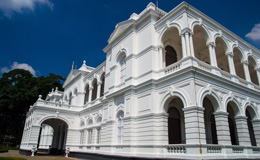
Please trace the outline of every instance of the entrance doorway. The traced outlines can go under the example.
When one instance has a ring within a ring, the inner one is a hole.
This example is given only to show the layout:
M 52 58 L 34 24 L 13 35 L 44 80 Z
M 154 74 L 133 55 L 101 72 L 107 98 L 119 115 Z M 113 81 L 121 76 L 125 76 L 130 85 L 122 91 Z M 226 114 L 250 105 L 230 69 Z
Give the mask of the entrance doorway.
M 65 150 L 66 143 L 67 133 L 68 126 L 66 122 L 62 120 L 53 118 L 54 119 L 48 119 L 44 121 L 41 125 L 41 129 L 38 142 L 38 150 L 41 151 L 48 152 L 48 154 L 51 154 L 60 155 L 64 154 Z M 48 126 L 53 129 L 48 131 L 44 130 L 49 127 L 45 127 Z M 46 138 L 46 133 L 48 136 L 52 136 L 53 137 Z M 50 146 L 46 147 L 46 145 L 47 144 Z M 45 146 L 44 148 L 41 146 Z M 52 139 L 51 141 L 49 140 Z

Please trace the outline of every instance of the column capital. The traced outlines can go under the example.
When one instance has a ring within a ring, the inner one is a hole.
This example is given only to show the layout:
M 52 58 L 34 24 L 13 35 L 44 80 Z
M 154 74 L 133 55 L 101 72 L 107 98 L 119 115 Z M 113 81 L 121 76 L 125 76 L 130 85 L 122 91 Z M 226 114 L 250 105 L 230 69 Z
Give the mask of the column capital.
M 248 65 L 248 60 L 241 60 L 241 63 L 247 65 Z
M 163 45 L 158 45 L 158 49 L 161 50 L 164 48 Z
M 216 116 L 228 116 L 230 114 L 227 112 L 222 111 L 219 111 L 212 113 Z
M 245 116 L 237 116 L 236 115 L 235 120 L 247 120 L 247 117 Z
M 226 52 L 225 55 L 233 57 L 233 55 L 234 55 L 232 51 L 228 52 Z
M 211 41 L 212 42 L 207 42 L 206 44 L 207 46 L 211 46 L 215 48 L 216 46 L 215 42 Z
M 255 123 L 260 123 L 260 119 L 254 119 L 250 122 Z
M 180 37 L 182 35 L 189 34 L 193 35 L 193 33 L 191 29 L 189 28 L 185 28 L 181 30 Z
M 204 111 L 205 109 L 205 108 L 197 106 L 188 106 L 190 107 L 186 107 L 182 109 L 184 112 L 197 111 Z
M 93 90 L 93 87 L 91 86 L 90 85 L 89 90 Z
M 97 81 L 97 84 L 98 86 L 102 84 L 103 83 L 99 81 L 98 83 Z

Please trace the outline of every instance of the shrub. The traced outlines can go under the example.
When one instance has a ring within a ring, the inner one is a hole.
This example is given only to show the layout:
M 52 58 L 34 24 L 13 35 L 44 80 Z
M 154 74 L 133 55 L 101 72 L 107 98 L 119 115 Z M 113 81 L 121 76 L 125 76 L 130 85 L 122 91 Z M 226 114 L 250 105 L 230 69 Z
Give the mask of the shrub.
M 6 148 L 2 148 L 1 150 L 0 148 L 0 153 L 7 152 L 8 152 L 8 149 Z

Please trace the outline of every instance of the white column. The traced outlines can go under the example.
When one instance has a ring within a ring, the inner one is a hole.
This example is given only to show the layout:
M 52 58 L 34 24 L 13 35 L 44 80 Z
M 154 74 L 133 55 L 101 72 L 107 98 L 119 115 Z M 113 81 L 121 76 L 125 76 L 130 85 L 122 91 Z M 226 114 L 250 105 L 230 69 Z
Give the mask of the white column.
M 245 116 L 238 116 L 236 117 L 235 118 L 236 124 L 238 137 L 239 143 L 239 145 L 244 146 L 251 146 L 251 143 L 249 133 L 247 122 L 247 117 Z
M 226 54 L 228 58 L 229 69 L 231 74 L 234 75 L 236 75 L 235 66 L 234 68 L 233 54 L 232 52 L 230 52 L 226 53 Z
M 190 56 L 191 55 L 190 50 L 190 46 L 189 41 L 190 43 L 189 38 L 189 33 L 187 30 L 185 33 L 186 49 L 187 50 L 186 55 L 186 56 Z
M 190 33 L 189 36 L 190 44 L 190 48 L 191 56 L 194 57 L 195 57 L 194 50 L 193 41 L 192 37 L 192 33 Z
M 247 60 L 245 61 L 240 62 L 243 64 L 244 74 L 245 72 L 245 77 L 248 82 L 252 82 L 251 81 L 248 65 L 248 61 Z
M 182 48 L 182 50 L 183 58 L 187 56 L 186 46 L 185 35 L 183 34 L 181 34 Z
M 214 115 L 215 115 L 216 127 L 217 132 L 218 144 L 223 145 L 231 145 L 231 141 L 229 127 L 228 118 L 228 114 L 227 112 L 223 112 L 219 111 L 220 112 L 215 112 Z
M 257 146 L 260 147 L 260 119 L 254 119 L 256 120 L 252 120 L 253 129 L 254 133 Z
M 217 64 L 216 56 L 215 51 L 215 44 L 216 43 L 212 42 L 208 44 L 209 49 L 210 61 L 211 65 L 215 67 L 218 67 Z
M 92 98 L 92 93 L 93 87 L 89 87 L 89 95 L 88 102 L 91 102 Z
M 98 82 L 97 85 L 97 97 L 96 95 L 97 98 L 96 99 L 100 98 L 101 86 L 102 82 Z
M 259 68 L 255 70 L 257 75 L 258 83 L 259 87 L 260 85 L 260 68 Z

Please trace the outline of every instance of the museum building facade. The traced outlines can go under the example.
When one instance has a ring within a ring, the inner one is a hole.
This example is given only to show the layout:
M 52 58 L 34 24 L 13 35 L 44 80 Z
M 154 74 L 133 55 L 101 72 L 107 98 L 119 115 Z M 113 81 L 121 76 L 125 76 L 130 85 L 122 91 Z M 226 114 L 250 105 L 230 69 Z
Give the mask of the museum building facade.
M 106 60 L 96 68 L 87 66 L 85 60 L 79 69 L 72 68 L 63 86 L 64 92 L 53 89 L 44 100 L 41 96 L 30 108 L 27 114 L 23 135 L 20 147 L 20 154 L 30 153 L 33 147 L 37 147 L 38 151 L 44 151 L 52 153 L 62 153 L 67 149 L 69 156 L 81 157 L 96 156 L 118 157 L 125 158 L 133 157 L 144 158 L 214 159 L 235 158 L 260 158 L 260 70 L 260 51 L 240 38 L 236 35 L 186 2 L 183 2 L 168 13 L 160 9 L 150 2 L 140 14 L 133 13 L 128 20 L 118 23 L 108 40 L 108 44 L 103 50 L 106 54 Z

